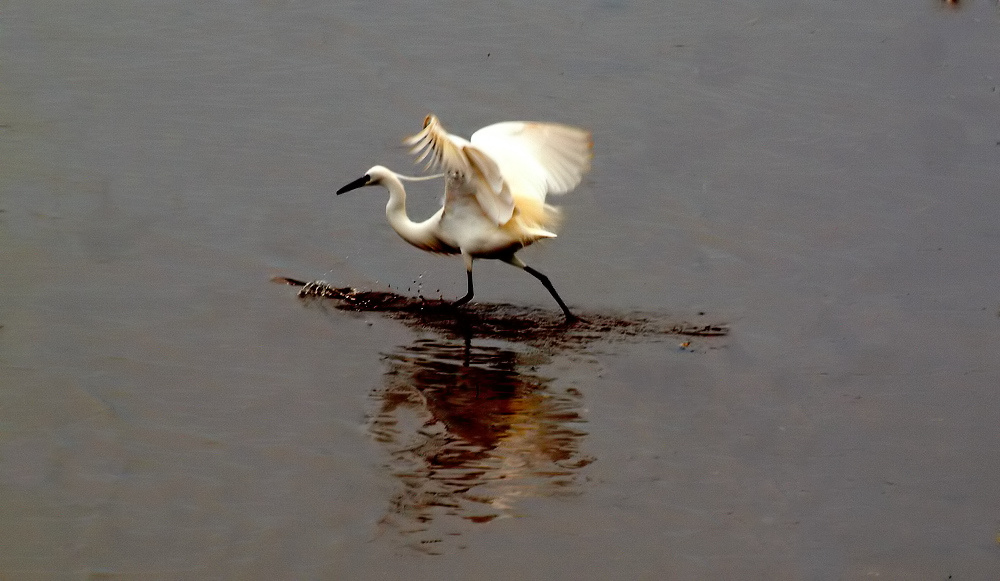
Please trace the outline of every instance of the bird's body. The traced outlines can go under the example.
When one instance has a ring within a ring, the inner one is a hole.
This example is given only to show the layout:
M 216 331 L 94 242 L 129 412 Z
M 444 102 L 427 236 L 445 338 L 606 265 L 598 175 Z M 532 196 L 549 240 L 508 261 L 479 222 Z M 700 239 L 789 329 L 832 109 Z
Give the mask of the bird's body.
M 523 269 L 539 279 L 556 299 L 569 320 L 575 318 L 544 275 L 521 262 L 514 253 L 540 239 L 557 237 L 552 231 L 558 219 L 558 210 L 545 202 L 548 193 L 566 193 L 578 184 L 589 167 L 591 152 L 590 133 L 576 128 L 552 123 L 504 122 L 488 126 L 476 132 L 469 140 L 447 133 L 433 114 L 425 119 L 424 130 L 407 140 L 422 159 L 431 156 L 429 164 L 443 168 L 447 183 L 443 207 L 424 222 L 413 222 L 406 213 L 406 194 L 401 179 L 410 179 L 381 166 L 373 166 L 364 176 L 340 189 L 338 194 L 366 185 L 382 184 L 390 193 L 386 214 L 392 228 L 411 245 L 429 252 L 462 255 L 468 275 L 468 293 L 455 304 L 464 304 L 473 297 L 472 268 L 474 258 L 498 259 Z

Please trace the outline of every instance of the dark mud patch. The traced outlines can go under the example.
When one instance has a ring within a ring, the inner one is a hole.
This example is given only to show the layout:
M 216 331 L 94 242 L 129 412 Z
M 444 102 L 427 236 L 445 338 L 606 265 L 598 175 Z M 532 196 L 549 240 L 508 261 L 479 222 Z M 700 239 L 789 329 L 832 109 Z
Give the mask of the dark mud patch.
M 724 323 L 689 322 L 654 313 L 577 312 L 579 320 L 568 323 L 560 312 L 503 303 L 471 303 L 458 308 L 445 300 L 406 296 L 388 291 L 366 291 L 348 287 L 335 287 L 324 281 L 307 282 L 276 276 L 272 281 L 299 287 L 298 297 L 305 299 L 328 299 L 339 310 L 362 313 L 378 313 L 416 328 L 431 330 L 453 338 L 485 337 L 540 346 L 559 346 L 582 345 L 593 341 L 638 338 L 650 339 L 681 336 L 718 338 L 729 335 L 729 327 Z

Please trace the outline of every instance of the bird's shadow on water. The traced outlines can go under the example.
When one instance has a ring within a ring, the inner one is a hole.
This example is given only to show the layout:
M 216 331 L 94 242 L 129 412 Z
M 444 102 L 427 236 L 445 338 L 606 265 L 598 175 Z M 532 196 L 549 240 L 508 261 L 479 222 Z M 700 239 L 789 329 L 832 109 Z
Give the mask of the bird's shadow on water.
M 418 339 L 382 355 L 386 365 L 382 386 L 372 392 L 374 410 L 369 414 L 369 433 L 387 452 L 386 470 L 399 484 L 378 527 L 381 535 L 392 532 L 408 547 L 436 555 L 464 545 L 463 536 L 482 524 L 516 514 L 518 499 L 582 494 L 582 468 L 596 460 L 582 451 L 586 434 L 583 395 L 575 386 L 577 379 L 594 376 L 583 348 L 596 341 L 655 341 L 678 336 L 702 336 L 715 343 L 729 332 L 725 325 L 678 322 L 661 315 L 581 312 L 582 320 L 567 324 L 561 313 L 506 304 L 469 304 L 458 309 L 443 301 L 409 297 L 390 292 L 368 291 L 281 278 L 275 281 L 300 286 L 299 297 L 344 311 L 377 313 L 401 322 L 418 332 Z M 569 353 L 578 377 L 546 377 L 538 369 Z

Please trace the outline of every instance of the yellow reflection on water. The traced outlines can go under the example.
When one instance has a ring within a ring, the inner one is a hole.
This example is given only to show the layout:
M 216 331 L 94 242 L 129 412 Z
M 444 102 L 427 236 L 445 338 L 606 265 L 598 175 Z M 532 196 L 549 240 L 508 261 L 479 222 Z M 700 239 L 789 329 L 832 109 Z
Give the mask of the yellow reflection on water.
M 400 484 L 382 524 L 397 529 L 411 546 L 430 552 L 439 552 L 446 537 L 456 538 L 467 523 L 486 523 L 500 517 L 515 515 L 519 498 L 577 494 L 578 470 L 593 460 L 580 452 L 583 437 L 582 398 L 577 391 L 554 389 L 550 379 L 537 374 L 533 368 L 548 361 L 545 354 L 517 351 L 508 347 L 472 345 L 470 340 L 421 339 L 388 355 L 384 386 L 375 393 L 379 405 L 370 422 L 370 432 L 388 450 L 388 468 Z

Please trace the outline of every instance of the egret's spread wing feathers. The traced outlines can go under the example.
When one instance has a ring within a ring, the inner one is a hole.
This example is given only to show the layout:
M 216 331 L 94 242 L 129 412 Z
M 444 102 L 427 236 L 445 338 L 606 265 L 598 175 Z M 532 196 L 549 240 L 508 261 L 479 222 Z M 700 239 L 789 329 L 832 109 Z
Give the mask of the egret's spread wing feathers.
M 449 187 L 446 196 L 446 201 L 449 197 L 473 194 L 484 213 L 499 225 L 507 223 L 512 217 L 514 210 L 514 201 L 504 181 L 504 175 L 489 155 L 470 145 L 468 141 L 447 132 L 434 115 L 428 115 L 421 132 L 407 139 L 406 143 L 412 146 L 412 153 L 418 155 L 418 163 L 429 157 L 427 167 L 438 166 L 448 172 L 457 172 L 464 180 L 464 187 Z
M 476 198 L 484 213 L 499 225 L 503 225 L 511 219 L 515 207 L 514 200 L 497 165 L 490 157 L 473 146 L 469 145 L 462 148 L 462 149 L 470 163 L 473 175 L 471 176 L 474 187 Z
M 592 141 L 590 133 L 581 129 L 561 124 L 534 122 L 502 122 L 479 129 L 470 138 L 471 143 L 495 161 L 509 187 L 515 194 L 536 196 L 543 200 L 547 193 L 559 194 L 568 192 L 580 183 L 583 175 L 589 170 L 592 153 Z
M 425 118 L 423 130 L 413 136 L 406 139 L 404 143 L 412 146 L 411 153 L 418 155 L 417 162 L 418 163 L 429 157 L 426 167 L 436 166 L 448 171 L 468 172 L 469 167 L 466 159 L 460 148 L 468 141 L 447 133 L 434 115 L 429 115 Z

